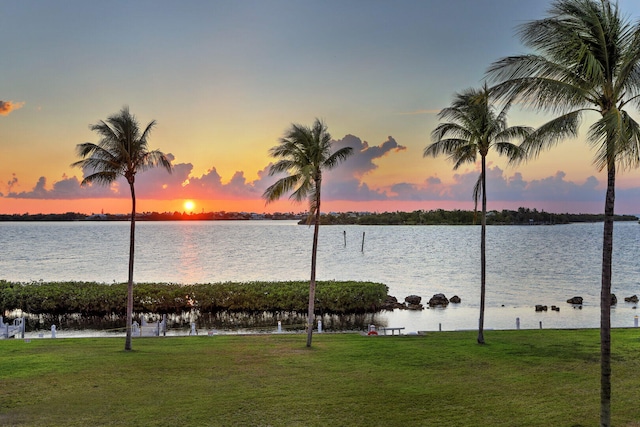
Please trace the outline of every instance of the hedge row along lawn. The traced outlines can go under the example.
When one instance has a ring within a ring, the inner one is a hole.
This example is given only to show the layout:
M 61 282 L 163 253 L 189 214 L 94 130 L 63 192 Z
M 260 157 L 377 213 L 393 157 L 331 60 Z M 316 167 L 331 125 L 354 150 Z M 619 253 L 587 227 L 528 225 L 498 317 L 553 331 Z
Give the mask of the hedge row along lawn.
M 599 331 L 595 330 L 546 330 L 486 331 L 487 345 L 476 345 L 474 331 L 435 332 L 422 336 L 386 336 L 370 337 L 358 334 L 316 334 L 312 349 L 305 348 L 305 334 L 218 335 L 213 336 L 134 338 L 134 352 L 123 352 L 120 338 L 100 338 L 0 340 L 0 425 L 15 426 L 331 426 L 472 426 L 477 427 L 596 426 L 599 420 Z M 621 427 L 640 427 L 638 373 L 640 369 L 640 329 L 614 329 L 612 333 L 612 424 Z
M 255 313 L 262 312 L 288 312 L 305 313 L 307 309 L 309 283 L 304 281 L 279 282 L 216 283 L 187 285 L 159 283 L 139 283 L 134 286 L 134 311 L 138 313 L 179 314 L 196 309 L 202 313 L 235 312 Z M 0 281 L 0 311 L 10 311 L 19 309 L 26 313 L 57 315 L 76 313 L 86 316 L 124 315 L 126 306 L 126 283 L 110 284 L 90 282 L 43 282 L 21 283 Z M 354 314 L 379 311 L 388 291 L 388 287 L 381 283 L 345 281 L 322 281 L 317 283 L 315 308 L 317 313 L 340 314 Z

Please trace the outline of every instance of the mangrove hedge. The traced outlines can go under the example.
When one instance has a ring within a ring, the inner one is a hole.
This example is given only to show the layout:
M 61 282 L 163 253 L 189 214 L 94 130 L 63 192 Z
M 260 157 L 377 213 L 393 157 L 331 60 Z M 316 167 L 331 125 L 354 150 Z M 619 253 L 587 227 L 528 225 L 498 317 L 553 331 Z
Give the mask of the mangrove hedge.
M 195 309 L 202 313 L 236 312 L 251 313 L 266 312 L 277 313 L 282 312 L 305 313 L 307 309 L 309 283 L 305 281 L 289 281 L 283 282 L 210 283 L 187 285 L 168 283 L 139 283 L 134 286 L 134 313 L 181 314 Z M 32 314 L 62 315 L 75 313 L 88 316 L 124 315 L 126 307 L 127 283 L 110 284 L 91 282 L 39 282 L 23 283 L 0 280 L 0 314 L 17 310 Z M 355 314 L 379 311 L 388 291 L 388 286 L 379 283 L 347 281 L 318 281 L 316 289 L 315 311 L 319 314 Z

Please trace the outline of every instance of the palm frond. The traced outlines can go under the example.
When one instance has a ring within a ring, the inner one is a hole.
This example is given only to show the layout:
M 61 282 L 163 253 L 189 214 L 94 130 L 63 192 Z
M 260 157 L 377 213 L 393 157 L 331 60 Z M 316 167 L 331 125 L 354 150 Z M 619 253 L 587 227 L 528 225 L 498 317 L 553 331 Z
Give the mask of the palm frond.
M 567 137 L 577 137 L 582 114 L 582 110 L 576 110 L 553 119 L 539 127 L 526 138 L 521 145 L 521 148 L 525 150 L 527 157 L 532 158 L 538 157 L 541 152 L 556 145 Z
M 315 216 L 320 212 L 318 212 L 320 204 L 320 182 L 318 182 L 314 188 L 310 189 L 308 198 L 309 202 L 309 214 L 307 218 L 307 225 L 311 225 L 313 223 Z
M 474 129 L 471 129 L 463 124 L 451 122 L 440 123 L 432 132 L 431 137 L 435 144 L 442 140 L 447 139 L 468 140 L 474 137 Z M 446 152 L 441 152 L 437 154 L 445 153 Z
M 518 164 L 523 161 L 527 159 L 527 154 L 526 150 L 519 145 L 514 144 L 510 142 L 494 142 L 494 148 L 498 154 L 507 157 L 509 164 Z
M 482 197 L 482 181 L 483 177 L 482 172 L 478 177 L 475 184 L 473 189 L 474 211 L 474 221 L 473 219 L 474 224 L 475 224 L 477 217 L 477 207 L 479 199 Z
M 630 116 L 626 111 L 622 111 L 622 120 L 625 131 L 625 135 L 621 140 L 616 155 L 619 165 L 624 169 L 634 169 L 640 167 L 640 124 Z
M 347 159 L 349 156 L 353 154 L 353 147 L 344 147 L 331 154 L 323 163 L 323 168 L 328 170 L 332 169 L 337 165 Z
M 263 198 L 265 198 L 268 203 L 275 201 L 281 198 L 285 194 L 295 187 L 302 178 L 300 175 L 291 175 L 280 179 L 266 189 L 263 194 Z
M 593 86 L 576 72 L 575 68 L 561 63 L 554 62 L 543 56 L 534 54 L 503 57 L 491 65 L 487 72 L 488 79 L 497 83 L 491 90 L 496 99 L 504 100 L 544 111 L 558 113 L 597 101 L 591 91 Z
M 109 185 L 114 182 L 115 182 L 118 177 L 118 173 L 114 171 L 115 172 L 103 171 L 92 173 L 83 178 L 81 185 L 84 186 L 89 184 L 96 183 L 104 185 Z
M 588 138 L 589 142 L 597 149 L 593 164 L 601 171 L 616 162 L 624 169 L 638 167 L 640 164 L 640 125 L 625 112 L 617 109 L 612 109 L 599 120 L 594 123 L 589 129 Z
M 301 202 L 307 199 L 314 197 L 314 191 L 317 184 L 310 175 L 304 175 L 302 180 L 298 180 L 298 186 L 291 194 L 289 198 L 297 202 Z

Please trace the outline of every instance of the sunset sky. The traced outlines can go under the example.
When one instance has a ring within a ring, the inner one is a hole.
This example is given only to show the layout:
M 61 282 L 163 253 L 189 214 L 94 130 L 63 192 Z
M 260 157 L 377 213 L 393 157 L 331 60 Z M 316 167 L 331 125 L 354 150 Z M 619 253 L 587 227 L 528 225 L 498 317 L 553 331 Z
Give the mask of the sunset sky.
M 356 154 L 328 175 L 323 185 L 323 211 L 388 211 L 445 208 L 473 209 L 472 190 L 480 165 L 469 165 L 454 172 L 446 158 L 422 158 L 438 119 L 435 114 L 450 103 L 455 92 L 481 85 L 487 66 L 501 57 L 525 52 L 514 30 L 519 24 L 543 17 L 551 2 L 544 0 L 414 0 L 398 1 L 366 0 L 116 1 L 0 1 L 2 75 L 0 81 L 0 213 L 108 212 L 121 214 L 130 210 L 130 195 L 127 185 L 80 187 L 82 171 L 69 165 L 76 161 L 75 145 L 99 139 L 88 127 L 127 106 L 143 125 L 155 119 L 157 123 L 149 145 L 171 155 L 176 170 L 170 175 L 160 168 L 137 175 L 138 211 L 184 211 L 187 199 L 194 202 L 194 211 L 303 211 L 308 207 L 285 200 L 265 206 L 261 193 L 275 180 L 268 175 L 269 151 L 292 123 L 311 125 L 316 117 L 324 119 L 338 148 L 349 144 Z M 528 164 L 510 168 L 494 152 L 489 155 L 488 193 L 489 209 L 515 209 L 522 206 L 556 212 L 603 212 L 606 175 L 592 166 L 593 153 L 582 137 L 567 141 Z M 640 170 L 618 174 L 616 212 L 640 214 Z M 508 124 L 538 126 L 550 117 L 512 108 Z M 640 16 L 640 1 L 619 0 L 620 9 L 635 22 Z M 585 116 L 582 127 L 583 135 L 594 117 Z

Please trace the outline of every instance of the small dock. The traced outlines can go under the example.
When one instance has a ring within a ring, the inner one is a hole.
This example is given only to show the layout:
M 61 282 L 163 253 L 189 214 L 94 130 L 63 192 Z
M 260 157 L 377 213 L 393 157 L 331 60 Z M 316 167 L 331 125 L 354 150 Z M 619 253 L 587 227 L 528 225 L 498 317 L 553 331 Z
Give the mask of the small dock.
M 162 321 L 148 323 L 143 315 L 141 318 L 141 323 L 139 324 L 135 321 L 133 322 L 132 327 L 132 336 L 137 337 L 150 337 L 155 336 L 166 335 L 167 328 L 166 325 L 166 315 L 163 315 Z
M 396 330 L 398 332 L 398 336 L 399 335 L 403 334 L 400 332 L 406 328 L 404 327 L 379 327 L 378 330 L 382 332 L 383 332 L 384 335 L 387 335 L 387 331 L 391 331 L 391 335 L 395 335 Z

